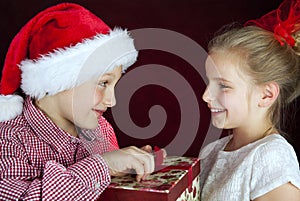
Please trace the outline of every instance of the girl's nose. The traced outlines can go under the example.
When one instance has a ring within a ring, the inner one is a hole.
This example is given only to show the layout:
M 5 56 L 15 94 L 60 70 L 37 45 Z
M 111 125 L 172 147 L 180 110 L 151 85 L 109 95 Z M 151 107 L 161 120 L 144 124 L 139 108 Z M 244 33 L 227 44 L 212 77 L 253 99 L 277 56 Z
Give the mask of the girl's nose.
M 212 101 L 212 97 L 209 89 L 207 88 L 209 87 L 207 87 L 202 97 L 203 100 L 208 103 Z

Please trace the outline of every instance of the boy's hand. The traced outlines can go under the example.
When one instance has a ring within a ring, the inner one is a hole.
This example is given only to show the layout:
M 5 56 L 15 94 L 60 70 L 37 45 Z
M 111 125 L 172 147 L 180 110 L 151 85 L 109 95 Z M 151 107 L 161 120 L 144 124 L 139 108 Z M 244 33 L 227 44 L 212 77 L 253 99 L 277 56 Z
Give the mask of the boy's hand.
M 167 153 L 165 149 L 160 149 L 159 147 L 155 146 L 153 151 L 152 147 L 150 145 L 146 145 L 142 147 L 141 148 L 141 149 L 148 152 L 153 154 L 155 156 L 154 161 L 155 159 L 155 167 L 159 167 L 163 162 L 167 155 Z
M 141 149 L 149 153 L 153 153 L 153 150 L 151 146 L 150 145 L 146 145 L 142 147 L 141 148 Z M 160 149 L 163 153 L 163 158 L 166 158 L 167 154 L 166 150 L 164 149 Z M 156 151 L 155 149 L 154 151 Z
M 137 175 L 136 177 L 137 181 L 139 181 L 145 179 L 149 174 L 153 172 L 155 167 L 154 156 L 150 153 L 147 151 L 138 148 L 134 146 L 130 146 L 125 148 L 105 153 L 101 155 L 106 161 L 109 167 L 111 176 L 119 176 L 131 173 L 133 169 Z

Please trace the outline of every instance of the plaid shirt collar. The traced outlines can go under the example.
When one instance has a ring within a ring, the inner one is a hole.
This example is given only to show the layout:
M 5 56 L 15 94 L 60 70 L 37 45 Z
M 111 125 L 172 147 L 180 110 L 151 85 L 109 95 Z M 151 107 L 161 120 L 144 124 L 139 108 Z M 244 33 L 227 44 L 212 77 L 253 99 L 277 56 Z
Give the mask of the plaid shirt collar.
M 25 118 L 29 124 L 30 126 L 39 138 L 44 141 L 52 147 L 55 151 L 59 152 L 63 152 L 63 151 L 67 145 L 71 142 L 79 141 L 79 139 L 66 132 L 60 128 L 53 122 L 40 110 L 33 105 L 33 102 L 29 96 L 25 100 L 23 113 Z

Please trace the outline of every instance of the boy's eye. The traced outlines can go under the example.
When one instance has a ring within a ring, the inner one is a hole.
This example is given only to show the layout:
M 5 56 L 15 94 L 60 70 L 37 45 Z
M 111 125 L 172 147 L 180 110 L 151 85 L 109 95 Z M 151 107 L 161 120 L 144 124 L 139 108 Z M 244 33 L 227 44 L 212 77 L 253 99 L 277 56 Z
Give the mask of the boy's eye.
M 100 81 L 99 86 L 104 87 L 106 87 L 108 82 L 106 81 L 102 81 L 104 82 L 101 82 Z

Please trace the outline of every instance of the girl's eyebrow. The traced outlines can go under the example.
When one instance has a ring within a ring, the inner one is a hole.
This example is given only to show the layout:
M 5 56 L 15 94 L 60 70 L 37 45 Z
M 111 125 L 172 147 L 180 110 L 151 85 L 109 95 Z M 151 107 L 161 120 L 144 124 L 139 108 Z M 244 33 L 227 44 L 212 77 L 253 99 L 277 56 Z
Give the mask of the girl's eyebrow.
M 212 79 L 214 80 L 224 82 L 231 83 L 231 81 L 225 79 L 225 78 L 220 77 L 216 77 Z

